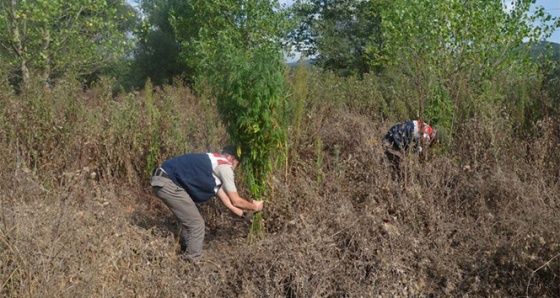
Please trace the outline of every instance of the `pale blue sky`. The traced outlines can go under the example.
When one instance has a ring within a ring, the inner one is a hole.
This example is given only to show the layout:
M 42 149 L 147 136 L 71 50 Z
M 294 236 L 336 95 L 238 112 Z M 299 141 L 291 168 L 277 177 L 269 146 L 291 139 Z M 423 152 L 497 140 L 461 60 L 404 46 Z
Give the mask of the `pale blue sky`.
M 556 0 L 537 0 L 535 6 L 543 6 L 546 12 L 550 14 L 555 17 L 560 17 L 560 1 Z M 560 28 L 557 28 L 556 30 L 548 40 L 552 42 L 559 43 L 560 45 Z

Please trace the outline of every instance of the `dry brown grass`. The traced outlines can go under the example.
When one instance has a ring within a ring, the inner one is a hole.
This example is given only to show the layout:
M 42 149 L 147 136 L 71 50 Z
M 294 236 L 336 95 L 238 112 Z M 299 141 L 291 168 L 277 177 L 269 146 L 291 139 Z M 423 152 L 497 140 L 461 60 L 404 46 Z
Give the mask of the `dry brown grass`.
M 406 180 L 399 182 L 392 179 L 378 142 L 391 124 L 363 114 L 351 113 L 342 106 L 311 103 L 303 119 L 297 156 L 291 164 L 274 172 L 274 196 L 265 209 L 267 238 L 250 246 L 246 238 L 249 226 L 230 215 L 217 200 L 201 207 L 207 226 L 204 256 L 200 264 L 185 263 L 177 253 L 177 228 L 170 212 L 149 190 L 143 153 L 148 147 L 143 139 L 133 146 L 125 134 L 121 143 L 101 126 L 70 138 L 69 142 L 52 147 L 50 161 L 56 164 L 34 170 L 17 164 L 16 143 L 4 139 L 0 153 L 0 296 L 9 297 L 409 297 L 557 297 L 560 293 L 560 193 L 558 145 L 560 138 L 559 120 L 553 118 L 542 121 L 535 127 L 534 136 L 520 139 L 510 132 L 494 149 L 488 141 L 489 126 L 480 127 L 481 135 L 473 135 L 471 131 L 459 132 L 451 152 L 441 156 L 429 155 L 426 161 L 412 155 L 406 163 Z M 224 134 L 219 126 L 212 127 L 201 114 L 208 111 L 180 87 L 166 88 L 166 96 L 177 99 L 175 107 L 183 108 L 167 125 L 177 124 L 190 142 L 182 145 L 170 143 L 176 151 L 218 148 Z M 322 139 L 323 167 L 317 168 L 316 138 Z M 120 150 L 113 156 L 104 153 L 112 144 Z M 85 140 L 89 136 L 101 136 L 103 141 Z M 160 160 L 173 153 L 170 149 L 161 153 Z M 107 172 L 105 162 L 112 164 L 112 176 Z M 205 132 L 214 130 L 215 135 L 209 137 Z M 53 154 L 60 149 L 64 156 Z M 165 132 L 173 131 L 170 125 Z

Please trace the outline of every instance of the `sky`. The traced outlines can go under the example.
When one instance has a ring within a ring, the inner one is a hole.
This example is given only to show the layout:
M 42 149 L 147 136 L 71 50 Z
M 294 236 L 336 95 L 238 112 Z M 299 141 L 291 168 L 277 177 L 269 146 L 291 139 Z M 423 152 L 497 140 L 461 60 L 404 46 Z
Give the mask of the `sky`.
M 550 14 L 555 17 L 560 17 L 560 1 L 556 0 L 537 0 L 535 4 L 535 6 L 543 6 L 546 12 Z M 548 40 L 548 41 L 558 43 L 560 44 L 560 28 L 557 28 L 556 30 Z

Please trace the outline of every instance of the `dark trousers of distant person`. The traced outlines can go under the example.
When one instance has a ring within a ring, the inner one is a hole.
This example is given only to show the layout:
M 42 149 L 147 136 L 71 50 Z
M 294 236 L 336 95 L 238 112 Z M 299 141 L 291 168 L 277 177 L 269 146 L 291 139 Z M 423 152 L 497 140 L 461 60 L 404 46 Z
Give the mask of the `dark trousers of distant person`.
M 386 156 L 390 164 L 392 171 L 392 175 L 393 179 L 397 179 L 402 178 L 402 174 L 401 170 L 400 165 L 404 158 L 404 154 L 403 150 L 398 147 L 393 141 L 386 137 L 382 141 L 382 146 Z

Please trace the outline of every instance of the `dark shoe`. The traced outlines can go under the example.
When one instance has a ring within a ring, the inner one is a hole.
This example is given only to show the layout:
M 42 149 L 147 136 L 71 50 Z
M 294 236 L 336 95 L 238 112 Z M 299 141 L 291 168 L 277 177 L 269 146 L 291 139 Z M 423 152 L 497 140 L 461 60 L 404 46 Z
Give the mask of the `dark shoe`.
M 190 264 L 196 267 L 200 267 L 201 259 L 201 257 L 191 257 L 186 254 L 184 254 L 183 259 L 185 262 Z

